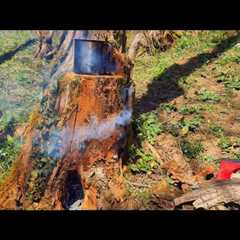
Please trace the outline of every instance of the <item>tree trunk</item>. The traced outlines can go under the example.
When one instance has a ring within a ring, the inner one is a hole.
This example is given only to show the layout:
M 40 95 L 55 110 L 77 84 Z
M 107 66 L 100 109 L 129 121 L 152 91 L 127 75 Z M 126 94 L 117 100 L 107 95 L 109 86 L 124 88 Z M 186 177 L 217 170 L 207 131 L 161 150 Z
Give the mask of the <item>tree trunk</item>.
M 0 187 L 0 208 L 5 209 L 98 209 L 104 208 L 102 198 L 105 192 L 114 189 L 113 185 L 118 186 L 122 184 L 120 179 L 122 162 L 126 157 L 126 148 L 129 138 L 133 98 L 133 89 L 130 76 L 131 65 L 125 56 L 115 49 L 112 53 L 119 63 L 115 75 L 81 75 L 74 73 L 71 67 L 73 60 L 73 51 L 72 42 L 78 31 L 69 31 L 62 42 L 59 51 L 64 59 L 55 72 L 61 72 L 61 75 L 53 75 L 39 105 L 32 114 L 24 135 L 24 144 L 21 152 L 9 176 Z
M 52 43 L 54 34 L 54 31 L 34 31 L 34 32 L 37 36 L 39 40 L 39 44 L 37 48 L 37 50 L 35 54 L 35 57 L 42 58 L 46 58 L 51 57 L 51 53 L 53 49 Z

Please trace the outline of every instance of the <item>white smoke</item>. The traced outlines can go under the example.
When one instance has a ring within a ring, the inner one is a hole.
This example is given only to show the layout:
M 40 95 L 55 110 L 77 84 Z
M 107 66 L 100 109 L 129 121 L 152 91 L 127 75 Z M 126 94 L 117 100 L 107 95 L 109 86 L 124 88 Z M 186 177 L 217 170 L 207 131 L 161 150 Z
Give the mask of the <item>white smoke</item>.
M 77 150 L 82 151 L 86 148 L 86 143 L 92 140 L 102 140 L 106 139 L 112 135 L 119 127 L 128 125 L 131 121 L 132 113 L 132 109 L 128 109 L 126 108 L 117 115 L 104 120 L 99 120 L 98 121 L 96 117 L 92 117 L 89 123 L 81 126 L 75 129 L 69 128 L 71 127 L 66 127 L 60 131 L 55 129 L 51 129 L 50 136 L 47 145 L 47 153 L 51 158 L 56 159 L 62 158 L 66 152 L 70 149 L 71 150 Z
M 84 149 L 85 143 L 91 140 L 102 140 L 107 138 L 110 137 L 119 126 L 124 126 L 130 123 L 132 114 L 132 110 L 126 109 L 122 111 L 116 116 L 103 120 L 97 121 L 96 117 L 92 117 L 89 123 L 75 129 L 73 138 L 72 135 L 73 129 L 68 128 L 64 128 L 61 134 L 62 138 L 64 138 L 63 146 L 68 146 L 71 141 L 71 136 L 72 138 L 72 143 L 71 148 L 72 150 L 79 149 L 79 150 Z

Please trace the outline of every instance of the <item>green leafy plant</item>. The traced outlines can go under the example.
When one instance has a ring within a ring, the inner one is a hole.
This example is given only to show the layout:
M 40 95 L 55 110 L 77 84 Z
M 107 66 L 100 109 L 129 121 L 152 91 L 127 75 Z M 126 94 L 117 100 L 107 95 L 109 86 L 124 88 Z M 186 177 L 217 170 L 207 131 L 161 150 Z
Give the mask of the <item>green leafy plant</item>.
M 134 172 L 141 173 L 141 172 L 149 174 L 151 174 L 154 169 L 158 166 L 158 164 L 154 157 L 152 155 L 145 153 L 144 154 L 144 150 L 140 148 L 136 148 L 133 144 L 129 149 L 129 153 L 132 159 L 136 160 L 136 162 L 134 163 L 129 164 L 129 169 Z
M 188 158 L 193 159 L 197 158 L 204 150 L 203 146 L 200 141 L 194 142 L 190 142 L 186 140 L 182 140 L 180 143 L 181 151 L 182 149 L 183 154 L 187 156 Z
M 212 91 L 209 91 L 205 89 L 200 90 L 198 93 L 197 93 L 199 101 L 200 100 L 206 102 L 211 102 L 215 103 L 220 101 L 220 96 L 216 93 Z
M 184 115 L 188 115 L 196 113 L 199 114 L 201 112 L 202 108 L 198 106 L 184 106 L 179 109 L 179 113 L 183 114 Z
M 7 172 L 11 166 L 16 157 L 16 156 L 20 149 L 21 143 L 20 138 L 15 137 L 11 137 L 9 134 L 5 142 L 0 144 L 0 178 L 2 178 Z
M 160 107 L 160 109 L 164 110 L 169 113 L 172 112 L 178 111 L 177 110 L 177 109 L 174 105 L 166 103 L 165 104 L 161 104 Z
M 217 82 L 219 83 L 223 83 L 226 90 L 240 90 L 240 77 L 238 75 L 234 75 L 227 73 L 221 73 L 218 77 Z
M 223 128 L 218 125 L 214 123 L 212 123 L 209 125 L 209 129 L 211 133 L 218 137 L 223 135 L 224 131 Z
M 231 139 L 228 137 L 223 136 L 223 138 L 222 136 L 218 143 L 218 146 L 224 151 L 229 151 L 229 150 L 232 145 Z
M 181 130 L 183 135 L 185 135 L 189 131 L 193 132 L 197 131 L 200 126 L 201 125 L 203 121 L 203 117 L 199 115 L 195 116 L 190 119 L 188 119 L 182 118 L 178 123 L 182 130 Z
M 163 125 L 159 120 L 158 115 L 153 112 L 149 112 L 151 113 L 145 113 L 141 115 L 139 119 L 136 120 L 135 125 L 138 135 L 141 140 L 145 140 L 146 139 L 150 144 L 154 144 L 157 136 L 158 135 L 163 132 Z
M 221 57 L 217 62 L 217 64 L 222 65 L 220 66 L 225 66 L 227 64 L 235 62 L 236 63 L 240 63 L 240 58 L 239 54 L 236 54 L 236 55 L 232 53 L 233 54 L 226 54 Z

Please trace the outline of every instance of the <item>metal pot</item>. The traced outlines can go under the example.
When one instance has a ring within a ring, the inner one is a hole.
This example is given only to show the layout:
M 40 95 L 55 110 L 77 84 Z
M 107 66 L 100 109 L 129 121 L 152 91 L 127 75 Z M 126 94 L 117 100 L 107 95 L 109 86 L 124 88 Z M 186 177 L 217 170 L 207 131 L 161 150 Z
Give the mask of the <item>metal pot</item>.
M 74 42 L 74 72 L 79 74 L 100 75 L 109 75 L 113 74 L 116 70 L 116 62 L 112 55 L 112 52 L 110 47 L 105 41 L 91 40 L 79 39 L 75 39 Z

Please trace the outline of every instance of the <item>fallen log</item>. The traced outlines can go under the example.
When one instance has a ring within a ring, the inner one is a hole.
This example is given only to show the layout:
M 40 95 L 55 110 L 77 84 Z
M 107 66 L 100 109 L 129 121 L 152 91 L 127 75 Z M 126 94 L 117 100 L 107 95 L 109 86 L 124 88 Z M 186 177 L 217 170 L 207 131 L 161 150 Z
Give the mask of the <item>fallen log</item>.
M 240 180 L 238 179 L 231 179 L 233 180 L 221 181 L 215 181 L 199 188 L 199 189 L 189 192 L 175 199 L 174 202 L 176 206 L 180 205 L 184 203 L 191 202 L 195 208 L 199 208 L 210 209 L 219 205 L 233 202 L 239 204 L 240 202 Z

